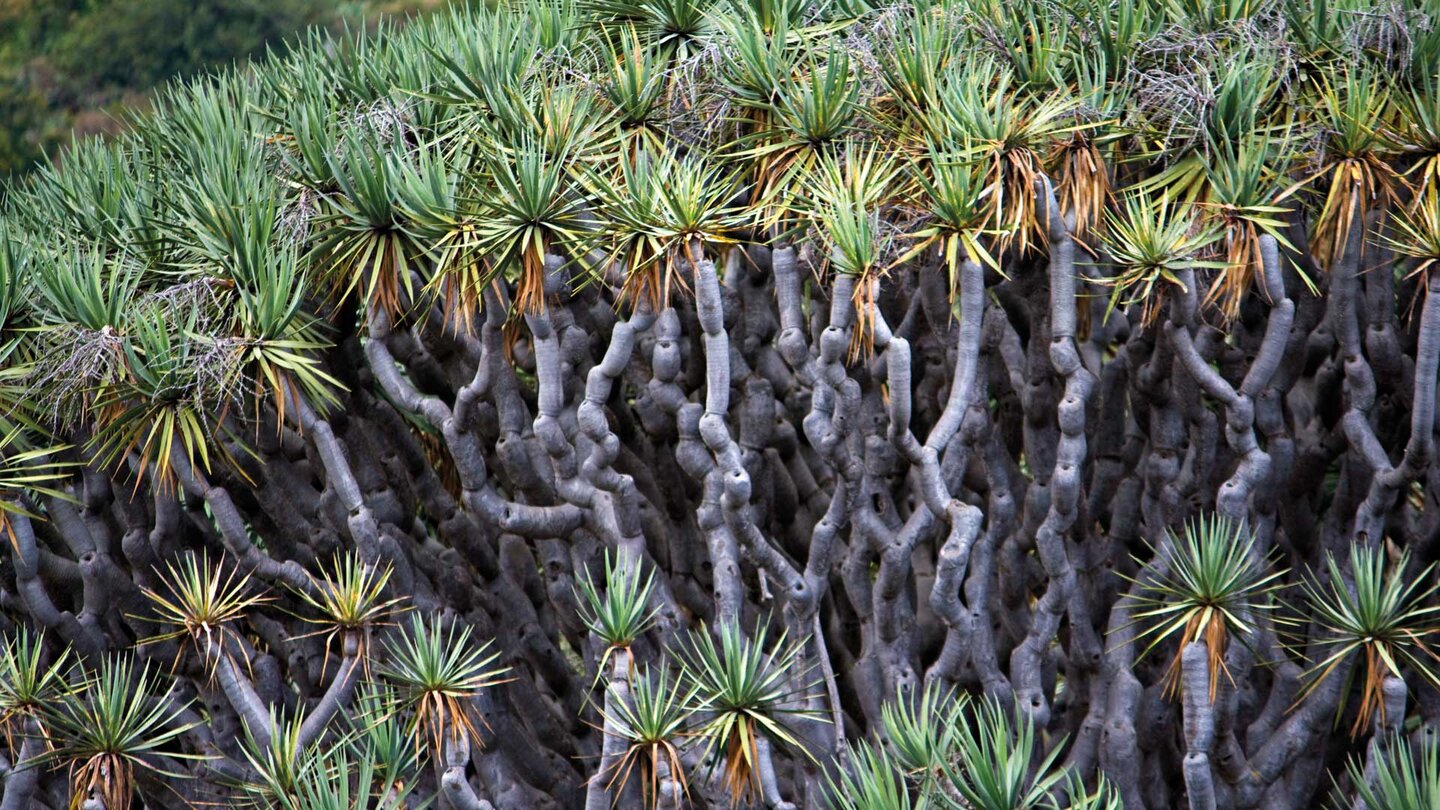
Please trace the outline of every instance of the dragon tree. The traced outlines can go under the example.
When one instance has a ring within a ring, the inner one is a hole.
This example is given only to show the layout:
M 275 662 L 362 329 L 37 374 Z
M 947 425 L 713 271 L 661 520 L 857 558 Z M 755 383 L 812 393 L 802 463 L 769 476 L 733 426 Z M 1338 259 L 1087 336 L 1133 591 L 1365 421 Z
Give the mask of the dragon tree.
M 0 232 L 0 810 L 250 807 L 290 810 L 613 808 L 1058 809 L 1440 807 L 1440 414 L 1440 1 L 1407 0 L 506 0 L 341 37 L 315 33 L 258 62 L 169 87 L 116 138 L 81 142 L 4 195 Z

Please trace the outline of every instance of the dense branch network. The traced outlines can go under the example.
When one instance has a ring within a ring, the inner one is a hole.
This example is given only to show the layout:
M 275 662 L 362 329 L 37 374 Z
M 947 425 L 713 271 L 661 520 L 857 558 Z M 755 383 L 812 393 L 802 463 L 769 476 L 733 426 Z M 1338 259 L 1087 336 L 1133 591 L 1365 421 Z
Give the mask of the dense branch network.
M 909 807 L 909 797 L 979 808 L 978 772 L 1019 761 L 1020 806 L 1304 808 L 1336 791 L 1364 805 L 1398 751 L 1431 750 L 1440 718 L 1440 664 L 1431 650 L 1440 528 L 1434 449 L 1440 344 L 1440 83 L 1433 71 L 1440 26 L 1350 10 L 1316 11 L 1303 4 L 961 2 L 875 8 L 859 3 L 552 3 L 535 0 L 335 42 L 317 39 L 259 66 L 175 90 L 116 144 L 77 144 L 60 167 L 13 191 L 0 227 L 5 565 L 0 576 L 2 809 L 242 802 L 300 808 L 346 786 L 346 807 L 397 806 L 429 796 L 452 809 L 655 806 Z M 134 705 L 132 736 L 97 741 L 83 708 Z M 940 754 L 917 763 L 915 734 Z

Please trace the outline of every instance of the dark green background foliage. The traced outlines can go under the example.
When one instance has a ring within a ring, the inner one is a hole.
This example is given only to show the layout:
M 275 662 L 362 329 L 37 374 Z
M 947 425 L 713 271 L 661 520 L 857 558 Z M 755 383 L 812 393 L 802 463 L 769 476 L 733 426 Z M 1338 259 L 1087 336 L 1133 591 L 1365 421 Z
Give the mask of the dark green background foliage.
M 335 28 L 364 24 L 382 14 L 402 14 L 442 5 L 436 0 L 0 0 L 0 177 L 26 171 L 47 152 L 67 144 L 72 126 L 84 134 L 111 130 L 127 109 L 145 105 L 145 94 L 158 84 L 251 58 L 294 38 L 311 25 Z

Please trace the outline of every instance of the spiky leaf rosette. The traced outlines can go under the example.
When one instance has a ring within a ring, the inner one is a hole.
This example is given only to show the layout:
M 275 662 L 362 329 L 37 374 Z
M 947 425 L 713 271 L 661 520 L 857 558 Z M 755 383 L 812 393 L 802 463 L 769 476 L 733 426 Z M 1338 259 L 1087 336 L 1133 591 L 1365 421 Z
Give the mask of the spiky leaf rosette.
M 412 733 L 430 746 L 432 756 L 441 757 L 446 743 L 458 741 L 463 736 L 472 739 L 478 735 L 477 714 L 472 701 L 481 691 L 503 683 L 510 667 L 495 665 L 501 654 L 490 651 L 490 642 L 475 644 L 470 626 L 413 613 L 408 626 L 383 641 L 386 662 L 378 671 L 384 682 L 390 685 L 392 701 L 385 711 L 385 716 L 401 713 L 408 718 Z
M 826 794 L 828 807 L 838 810 L 915 810 L 927 806 L 926 798 L 913 799 L 903 773 L 892 756 L 881 747 L 864 744 L 850 744 L 845 758 L 849 763 L 849 767 L 827 776 Z
M 917 129 L 934 100 L 948 68 L 961 44 L 960 32 L 950 15 L 917 9 L 896 22 L 885 43 L 888 47 L 879 49 L 877 66 L 880 78 L 888 93 L 888 102 L 897 108 L 897 134 L 903 135 Z
M 1215 514 L 1187 522 L 1181 535 L 1171 535 L 1163 550 L 1167 564 L 1157 577 L 1140 579 L 1135 622 L 1145 626 L 1139 637 L 1150 638 L 1143 655 L 1162 643 L 1173 642 L 1179 646 L 1165 674 L 1166 691 L 1175 694 L 1181 685 L 1181 653 L 1191 642 L 1204 641 L 1208 655 L 1209 698 L 1212 702 L 1222 674 L 1234 685 L 1234 680 L 1223 660 L 1231 642 L 1247 644 L 1256 631 L 1258 616 L 1274 608 L 1271 597 L 1283 587 L 1283 570 L 1271 570 L 1255 549 L 1253 536 L 1243 528 Z
M 1440 74 L 1431 69 L 1414 82 L 1405 84 L 1394 96 L 1396 119 L 1394 126 L 1394 138 L 1400 150 L 1415 162 L 1404 174 L 1407 183 L 1414 189 L 1416 201 L 1440 185 Z
M 226 443 L 225 414 L 234 402 L 233 373 L 198 335 L 203 313 L 197 306 L 170 313 L 156 305 L 129 316 L 119 347 L 124 377 L 106 389 L 95 405 L 95 431 L 86 447 L 102 466 L 117 469 L 134 453 L 139 457 L 139 475 L 150 471 L 162 488 L 174 488 L 179 460 L 192 470 L 211 471 L 213 458 L 234 462 Z
M 1181 280 L 1181 271 L 1204 268 L 1221 269 L 1226 264 L 1197 258 L 1221 237 L 1218 230 L 1198 223 L 1190 207 L 1174 203 L 1166 196 L 1153 200 L 1141 192 L 1132 191 L 1124 196 L 1119 211 L 1110 215 L 1102 242 L 1118 273 L 1101 281 L 1112 288 L 1108 307 L 1139 305 L 1142 309 L 1142 321 L 1153 322 L 1171 289 L 1186 294 L 1193 294 Z
M 1361 700 L 1350 734 L 1359 735 L 1376 715 L 1385 720 L 1383 685 L 1387 676 L 1404 679 L 1406 669 L 1423 683 L 1440 687 L 1440 657 L 1431 645 L 1431 636 L 1440 630 L 1440 606 L 1426 603 L 1440 588 L 1440 583 L 1431 582 L 1434 564 L 1411 572 L 1409 550 L 1402 551 L 1394 561 L 1388 561 L 1383 547 L 1355 545 L 1344 562 L 1327 553 L 1322 573 L 1301 583 L 1313 617 L 1326 633 L 1315 641 L 1317 658 L 1306 674 L 1300 697 L 1310 694 L 1338 672 L 1352 657 L 1360 657 L 1342 689 L 1342 709 L 1357 677 Z
M 760 736 L 810 755 L 788 725 L 796 719 L 824 719 L 805 706 L 812 685 L 800 665 L 804 643 L 788 642 L 784 633 L 770 645 L 767 628 L 760 628 L 753 638 L 747 638 L 737 625 L 729 624 L 718 627 L 713 635 L 704 628 L 694 634 L 681 656 L 682 681 L 692 697 L 688 708 L 703 719 L 694 733 L 703 742 L 710 766 L 723 768 L 723 783 L 734 803 L 760 792 L 757 744 Z
M 173 685 L 162 688 L 161 677 L 146 667 L 137 668 L 130 659 L 107 659 L 75 689 L 61 695 L 59 700 L 42 707 L 42 723 L 50 735 L 52 747 L 41 760 L 69 769 L 72 808 L 78 808 L 91 795 L 101 800 L 106 808 L 129 810 L 137 787 L 137 775 L 146 774 L 158 778 L 182 778 L 184 774 L 166 770 L 166 761 L 199 758 L 179 748 L 178 739 L 199 721 L 184 722 L 180 719 L 187 705 L 172 695 Z
M 1036 729 L 1025 715 L 1008 711 L 992 699 L 975 703 L 966 723 L 961 723 L 957 756 L 947 771 L 950 786 L 971 810 L 1028 810 L 1044 806 L 1052 789 L 1058 785 L 1064 774 L 1053 767 L 1061 749 L 1053 746 L 1048 753 L 1041 754 Z
M 920 797 L 927 797 L 939 789 L 958 743 L 958 733 L 968 707 L 968 696 L 943 687 L 936 681 L 929 681 L 918 694 L 902 693 L 881 707 L 882 730 L 894 765 L 909 779 L 916 783 Z
M 482 289 L 502 276 L 516 282 L 515 306 L 520 313 L 538 312 L 545 304 L 546 256 L 562 250 L 582 255 L 589 243 L 592 222 L 577 188 L 578 184 L 567 161 L 567 154 L 548 151 L 536 137 L 526 134 L 511 142 L 493 142 L 488 146 L 482 162 L 487 182 L 482 191 L 474 240 L 475 250 L 489 261 L 488 272 L 480 278 Z
M 1136 188 L 1148 194 L 1193 204 L 1207 200 L 1212 190 L 1205 166 L 1216 154 L 1248 139 L 1267 139 L 1282 133 L 1284 125 L 1273 121 L 1274 109 L 1282 98 L 1283 77 L 1276 56 L 1262 48 L 1244 46 L 1213 63 L 1184 61 L 1148 72 L 1134 89 L 1134 102 L 1140 108 L 1142 136 L 1150 146 L 1137 156 L 1156 163 L 1156 170 L 1137 181 Z
M 687 269 L 698 265 L 707 246 L 729 246 L 737 243 L 736 235 L 746 221 L 745 212 L 732 204 L 742 189 L 736 171 L 693 155 L 677 159 L 668 149 L 639 146 L 631 158 L 621 158 L 616 175 L 590 174 L 586 183 L 604 203 L 602 210 L 608 259 L 623 271 L 621 299 L 636 306 L 647 305 L 656 312 L 671 304 L 674 293 L 690 293 Z
M 346 743 L 357 757 L 362 757 L 373 763 L 376 783 L 383 788 L 401 789 L 414 782 L 422 767 L 422 749 L 415 737 L 400 719 L 386 710 L 394 699 L 389 687 L 381 683 L 367 683 L 358 688 L 354 709 L 348 717 Z
M 606 99 L 616 111 L 622 132 L 623 147 L 626 153 L 634 155 L 645 149 L 665 149 L 665 134 L 663 126 L 665 96 L 672 83 L 666 72 L 669 55 L 663 48 L 643 43 L 637 30 L 629 26 L 603 42 L 604 66 L 603 92 Z
M 54 706 L 74 689 L 67 677 L 77 661 L 70 650 L 62 649 L 57 653 L 46 652 L 43 635 L 22 626 L 0 646 L 0 730 L 12 755 L 18 753 L 18 740 L 26 734 L 26 723 L 41 718 L 47 707 Z
M 603 589 L 588 572 L 577 578 L 576 596 L 580 603 L 580 614 L 587 628 L 606 644 L 606 651 L 599 665 L 600 672 L 605 671 L 605 664 L 613 650 L 629 648 L 639 636 L 652 626 L 657 610 L 650 605 L 654 582 L 654 571 L 643 573 L 635 567 L 623 564 L 618 557 L 613 558 L 607 550 L 604 561 Z
M 911 160 L 908 173 L 909 206 L 924 213 L 925 218 L 914 232 L 908 235 L 915 243 L 892 264 L 898 266 L 928 252 L 937 252 L 946 270 L 952 297 L 956 294 L 960 266 L 966 261 L 980 261 L 1000 272 L 1002 267 L 986 246 L 987 239 L 997 235 L 990 228 L 986 213 L 986 198 L 992 191 L 984 186 L 980 168 L 969 159 L 971 147 L 963 143 L 959 146 L 930 143 L 922 159 Z
M 1312 182 L 1324 179 L 1326 186 L 1316 216 L 1311 244 L 1316 260 L 1323 269 L 1331 270 L 1344 255 L 1352 228 L 1365 228 L 1370 212 L 1390 208 L 1397 199 L 1401 178 L 1388 159 L 1394 147 L 1386 120 L 1390 109 L 1389 92 L 1384 81 L 1373 66 L 1362 64 L 1342 72 L 1328 81 L 1318 94 L 1321 118 L 1326 136 L 1316 154 L 1320 168 L 1298 181 L 1282 194 L 1282 198 Z
M 283 804 L 287 810 L 398 810 L 412 806 L 416 782 L 382 784 L 382 772 L 367 750 L 342 744 L 335 745 L 318 756 L 304 779 L 298 782 L 293 796 Z
M 340 404 L 336 394 L 345 387 L 323 367 L 317 355 L 331 346 L 324 327 L 307 308 L 309 283 L 295 249 L 267 245 L 256 248 L 265 252 L 264 258 L 233 274 L 233 336 L 224 336 L 208 341 L 218 348 L 230 350 L 234 355 L 222 362 L 234 371 L 227 387 L 244 390 L 236 395 L 249 398 L 254 422 L 259 426 L 261 410 L 267 405 L 275 411 L 277 432 L 286 425 L 286 416 L 301 402 L 323 413 Z
M 387 624 L 390 617 L 404 608 L 407 597 L 390 595 L 389 585 L 393 567 L 389 564 L 380 565 L 364 561 L 359 553 L 352 551 L 347 553 L 337 552 L 328 567 L 322 568 L 312 590 L 296 591 L 295 595 L 305 607 L 307 615 L 301 616 L 302 620 L 319 628 L 310 635 L 323 635 L 328 651 L 334 640 L 348 634 L 355 638 L 359 646 L 359 654 L 365 666 L 370 665 L 369 646 L 372 632 Z
M 969 160 L 982 166 L 987 228 L 996 234 L 995 252 L 998 257 L 1013 248 L 1020 257 L 1045 244 L 1048 237 L 1033 193 L 1044 171 L 1044 157 L 1058 139 L 1090 126 L 1073 118 L 1073 101 L 1058 94 L 1037 95 L 1017 87 L 1013 72 L 986 58 L 963 71 L 951 71 L 930 104 L 922 125 L 928 137 L 938 143 L 967 145 Z
M 1240 306 L 1253 285 L 1254 278 L 1264 273 L 1260 236 L 1268 235 L 1286 250 L 1295 250 L 1283 232 L 1286 226 L 1284 217 L 1291 209 L 1273 203 L 1279 192 L 1275 185 L 1276 174 L 1268 154 L 1275 147 L 1258 137 L 1236 144 L 1223 144 L 1204 162 L 1209 193 L 1202 206 L 1202 218 L 1220 229 L 1219 249 L 1223 251 L 1225 266 L 1216 273 L 1204 297 L 1203 304 L 1217 306 L 1227 323 L 1239 317 Z
M 324 197 L 327 207 L 316 223 L 319 228 L 311 258 L 325 268 L 335 294 L 343 300 L 353 300 L 364 318 L 377 309 L 394 319 L 408 312 L 416 303 L 415 278 L 424 278 L 424 251 L 402 227 L 404 223 L 395 193 L 401 158 L 393 154 L 383 133 L 361 132 L 340 142 L 335 154 L 325 156 L 329 177 L 339 191 Z
M 428 297 L 439 303 L 445 322 L 457 333 L 472 334 L 485 292 L 492 278 L 492 265 L 478 248 L 475 237 L 480 215 L 479 174 L 471 170 L 472 157 L 452 154 L 449 147 L 435 146 L 416 150 L 413 161 L 403 164 L 396 180 L 398 204 L 404 215 L 405 228 L 416 241 L 423 245 L 432 263 L 432 272 L 425 289 Z
M 826 157 L 831 157 L 855 124 L 859 89 L 850 55 L 833 44 L 822 56 L 814 55 L 802 65 L 798 76 L 793 77 L 787 72 L 777 77 L 774 89 L 758 102 L 764 123 L 742 137 L 734 159 L 746 161 L 754 189 L 752 203 L 758 228 L 785 231 L 792 229 L 798 209 L 803 210 L 811 197 L 810 186 L 813 175 Z
M 1420 288 L 1428 295 L 1430 274 L 1440 260 L 1440 188 L 1432 184 L 1405 209 L 1393 219 L 1393 233 L 1384 235 L 1383 242 L 1388 248 L 1412 261 L 1405 271 L 1405 277 L 1421 276 Z
M 127 258 L 110 259 L 101 248 L 81 243 L 69 243 L 34 253 L 30 264 L 35 294 L 30 307 L 30 321 L 35 330 L 34 355 L 51 358 L 51 362 L 36 365 L 25 381 L 27 394 L 51 414 L 54 425 L 68 427 L 105 416 L 104 408 L 96 415 L 97 404 L 106 400 L 125 375 L 123 333 L 142 281 L 143 268 Z
M 713 24 L 713 0 L 586 0 L 585 4 L 593 15 L 602 20 L 613 20 L 630 23 L 645 42 L 666 51 L 676 61 L 685 61 L 703 46 L 706 34 Z
M 1088 50 L 1079 50 L 1066 65 L 1065 84 L 1074 91 L 1078 103 L 1072 115 L 1088 124 L 1059 139 L 1051 149 L 1046 160 L 1061 213 L 1073 221 L 1072 235 L 1084 246 L 1103 228 L 1106 211 L 1114 204 L 1114 188 L 1117 159 L 1121 152 L 1120 144 L 1126 133 L 1121 123 L 1130 105 L 1130 86 L 1113 76 L 1118 65 L 1103 54 Z
M 36 497 L 70 499 L 63 486 L 71 465 L 59 460 L 59 454 L 69 448 L 55 440 L 51 431 L 57 419 L 45 419 L 43 401 L 36 400 L 31 382 L 43 362 L 20 330 L 24 328 L 23 318 L 17 316 L 22 304 L 34 290 L 32 278 L 37 246 L 0 219 L 0 534 L 13 543 L 15 539 L 10 524 L 11 514 L 39 520 L 39 514 L 25 503 Z
M 152 642 L 183 638 L 191 643 L 202 658 L 213 666 L 218 660 L 215 654 L 224 655 L 227 644 L 240 638 L 233 625 L 242 620 L 254 608 L 270 600 L 262 591 L 253 586 L 251 575 L 242 573 L 233 567 L 226 571 L 223 561 L 212 567 L 206 554 L 187 553 L 175 562 L 167 562 L 164 569 L 156 572 L 161 589 L 142 589 L 151 604 L 157 621 L 175 628 L 146 640 Z
M 874 345 L 875 311 L 878 286 L 887 268 L 888 244 L 892 238 L 882 223 L 881 210 L 893 193 L 892 189 L 899 172 L 898 167 L 874 148 L 852 147 L 844 150 L 843 157 L 826 157 L 820 161 L 813 176 L 815 204 L 811 217 L 818 227 L 820 239 L 827 249 L 827 260 L 830 270 L 853 279 L 852 303 L 855 311 L 855 325 L 851 335 L 850 359 L 872 353 Z
M 609 774 L 601 773 L 599 777 L 608 780 L 607 787 L 617 798 L 625 794 L 626 786 L 632 778 L 639 780 L 643 805 L 653 810 L 666 795 L 662 775 L 670 781 L 668 798 L 678 807 L 689 794 L 689 782 L 680 753 L 693 718 L 694 693 L 676 681 L 662 669 L 654 671 L 643 667 L 629 683 L 629 699 L 616 702 L 613 711 L 604 714 L 605 728 L 614 729 L 626 747 Z
M 323 766 L 323 750 L 320 743 L 305 744 L 301 732 L 304 720 L 303 714 L 283 715 L 272 706 L 268 715 L 267 734 L 261 735 L 247 724 L 244 736 L 239 740 L 241 756 L 249 767 L 246 777 L 237 787 L 244 801 L 257 807 L 286 807 L 293 804 L 304 785 L 318 778 Z
M 1373 773 L 1353 758 L 1346 763 L 1347 773 L 1358 797 L 1367 807 L 1391 810 L 1419 810 L 1440 806 L 1440 746 L 1432 741 L 1414 745 L 1404 736 L 1398 735 L 1372 743 Z

